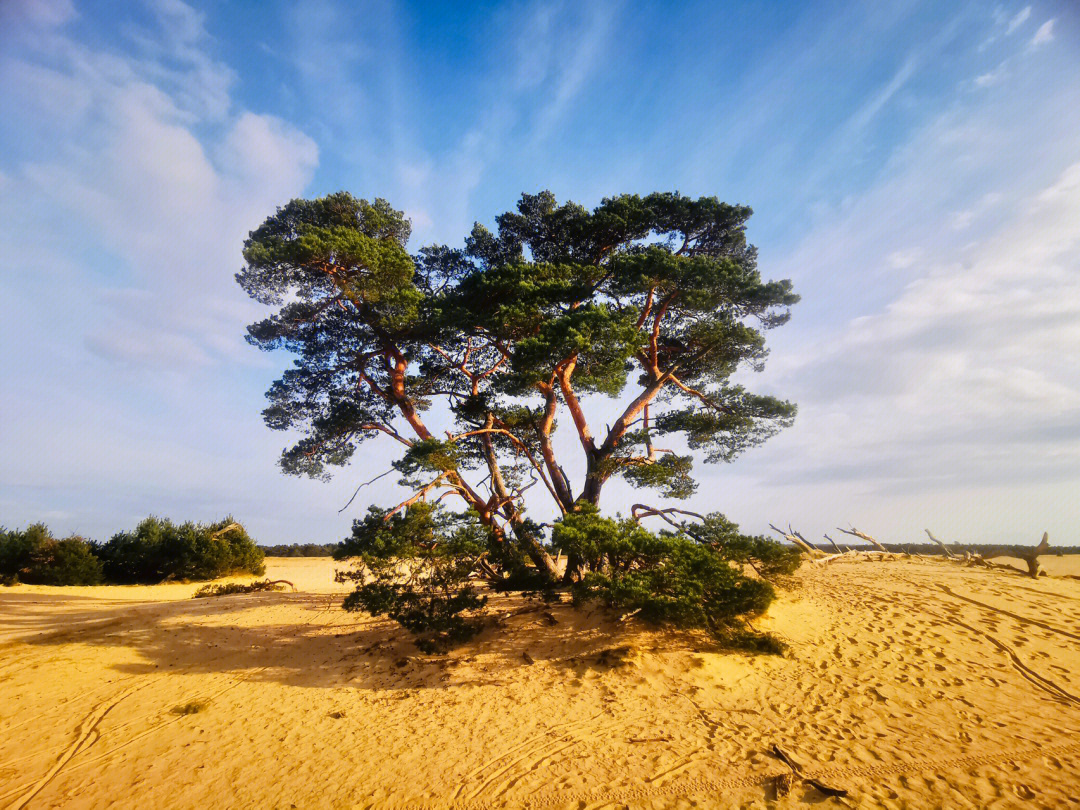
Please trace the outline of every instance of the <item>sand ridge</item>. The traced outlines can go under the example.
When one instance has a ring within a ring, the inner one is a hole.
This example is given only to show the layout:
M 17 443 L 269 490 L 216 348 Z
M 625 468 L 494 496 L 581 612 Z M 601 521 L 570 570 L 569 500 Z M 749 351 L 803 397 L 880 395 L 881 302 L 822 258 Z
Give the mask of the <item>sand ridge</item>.
M 931 561 L 839 561 L 827 566 L 807 566 L 758 626 L 776 632 L 792 645 L 785 659 L 717 652 L 701 637 L 613 623 L 599 611 L 580 612 L 512 596 L 492 596 L 503 622 L 448 656 L 421 655 L 392 623 L 342 612 L 330 559 L 273 559 L 266 574 L 295 582 L 299 591 L 191 600 L 196 585 L 171 584 L 149 588 L 17 588 L 0 590 L 0 807 L 634 807 L 785 807 L 813 803 L 892 807 L 1060 807 L 1080 804 L 1080 581 L 1054 577 L 1037 579 Z M 808 774 L 849 791 L 847 799 L 830 799 L 804 783 L 776 798 L 773 779 L 789 769 L 769 752 L 775 743 L 791 753 Z M 1052 573 L 1064 573 L 1075 558 L 1049 558 Z M 192 715 L 173 712 L 190 702 L 203 707 Z

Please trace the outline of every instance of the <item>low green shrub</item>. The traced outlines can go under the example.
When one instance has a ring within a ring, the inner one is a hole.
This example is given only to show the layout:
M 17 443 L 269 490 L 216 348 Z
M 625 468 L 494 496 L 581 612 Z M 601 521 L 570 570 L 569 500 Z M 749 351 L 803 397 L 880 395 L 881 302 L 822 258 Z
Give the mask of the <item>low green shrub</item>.
M 190 522 L 175 524 L 169 520 L 149 516 L 131 532 L 120 532 L 95 549 L 103 564 L 105 577 L 110 583 L 151 584 L 172 580 L 203 580 L 244 573 L 259 575 L 264 573 L 263 553 L 240 525 L 228 518 L 209 525 Z
M 475 635 L 482 628 L 477 614 L 487 602 L 467 580 L 479 558 L 487 549 L 487 536 L 479 524 L 468 515 L 458 515 L 425 503 L 417 503 L 393 515 L 372 506 L 364 520 L 354 521 L 351 536 L 340 545 L 335 554 L 337 560 L 353 559 L 355 563 L 353 570 L 337 571 L 338 582 L 355 581 L 358 587 L 344 599 L 343 609 L 387 616 L 413 633 L 418 647 L 425 652 L 440 652 Z
M 0 529 L 0 580 L 6 585 L 12 585 L 20 581 L 29 584 L 56 585 L 96 585 L 103 581 L 103 566 L 94 553 L 93 546 L 81 537 L 74 536 L 63 539 L 55 539 L 45 524 L 37 523 L 22 531 Z
M 703 521 L 679 526 L 677 531 L 653 532 L 634 521 L 601 517 L 593 506 L 584 504 L 552 526 L 551 548 L 579 561 L 585 574 L 568 584 L 576 606 L 596 601 L 611 609 L 634 614 L 655 625 L 707 630 L 723 646 L 755 652 L 781 653 L 785 647 L 778 638 L 753 630 L 747 620 L 764 612 L 776 596 L 769 579 L 791 575 L 801 562 L 797 551 L 765 538 L 740 535 L 736 525 L 717 513 L 706 516 Z M 456 514 L 428 504 L 418 503 L 392 514 L 372 506 L 366 518 L 354 522 L 351 536 L 339 546 L 335 558 L 355 560 L 354 569 L 337 573 L 338 580 L 358 583 L 356 589 L 345 598 L 344 608 L 390 617 L 411 632 L 422 651 L 439 652 L 478 633 L 486 600 L 469 578 L 483 567 L 495 590 L 522 590 L 552 596 L 561 585 L 545 578 L 525 560 L 506 556 L 509 552 L 470 513 Z
M 267 580 L 259 580 L 248 584 L 238 583 L 216 583 L 205 585 L 194 593 L 193 598 L 202 598 L 235 594 L 274 591 L 282 591 L 286 588 L 283 583 Z
M 763 613 L 776 596 L 774 588 L 766 579 L 749 577 L 740 570 L 743 563 L 771 573 L 789 573 L 797 563 L 773 541 L 737 535 L 737 527 L 717 513 L 679 533 L 650 531 L 631 520 L 617 520 L 600 516 L 593 507 L 583 506 L 554 525 L 552 541 L 558 549 L 587 562 L 591 570 L 571 587 L 575 604 L 595 601 L 618 611 L 633 613 L 643 620 L 658 625 L 704 629 L 726 646 L 755 651 L 780 652 L 784 648 L 778 639 L 750 630 L 745 619 Z

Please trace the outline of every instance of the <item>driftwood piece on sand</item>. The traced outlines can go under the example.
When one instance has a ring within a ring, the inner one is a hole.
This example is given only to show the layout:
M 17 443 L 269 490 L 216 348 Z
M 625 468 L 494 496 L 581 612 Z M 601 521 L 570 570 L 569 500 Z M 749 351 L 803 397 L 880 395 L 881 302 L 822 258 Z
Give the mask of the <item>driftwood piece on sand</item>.
M 770 523 L 771 528 L 789 542 L 795 545 L 812 557 L 818 556 L 821 552 L 812 546 L 800 533 L 792 529 L 790 523 L 787 532 Z
M 979 555 L 982 559 L 987 561 L 991 559 L 1004 556 L 1015 557 L 1024 560 L 1028 567 L 1028 575 L 1036 579 L 1040 574 L 1039 556 L 1047 553 L 1049 548 L 1048 532 L 1044 532 L 1040 543 L 1034 547 L 1014 546 L 1004 547 L 989 554 Z M 987 563 L 994 567 L 1021 570 L 1009 565 L 995 565 Z
M 957 555 L 953 554 L 951 550 L 941 541 L 934 536 L 929 529 L 924 529 L 930 540 L 942 548 L 948 558 L 957 559 Z
M 772 748 L 772 753 L 786 764 L 792 771 L 794 776 L 802 780 L 827 796 L 836 797 L 845 797 L 848 793 L 846 789 L 835 788 L 825 785 L 815 778 L 805 776 L 800 765 L 786 752 L 775 743 Z M 790 781 L 777 782 L 777 794 L 781 793 L 780 788 L 781 784 L 786 784 L 787 789 L 790 789 Z
M 876 549 L 882 552 L 889 554 L 889 550 L 873 537 L 865 533 L 860 531 L 853 527 L 849 530 L 838 527 L 836 528 L 843 533 L 858 537 L 869 543 Z

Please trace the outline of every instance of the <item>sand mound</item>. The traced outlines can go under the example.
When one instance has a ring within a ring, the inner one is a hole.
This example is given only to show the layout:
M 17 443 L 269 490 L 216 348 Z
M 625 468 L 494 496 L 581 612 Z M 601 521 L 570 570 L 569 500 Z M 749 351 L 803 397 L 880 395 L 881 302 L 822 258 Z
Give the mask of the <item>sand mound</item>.
M 198 585 L 79 588 L 20 587 L 0 590 L 0 806 L 11 807 L 600 807 L 784 807 L 818 802 L 891 807 L 1076 806 L 1080 798 L 1080 580 L 1036 579 L 927 561 L 842 562 L 805 569 L 762 624 L 792 644 L 786 659 L 718 653 L 694 635 L 665 634 L 515 597 L 493 597 L 505 621 L 447 657 L 420 655 L 392 624 L 343 613 L 330 559 L 268 560 L 268 577 L 293 581 L 300 591 L 190 599 Z M 821 783 L 850 792 L 839 801 L 798 780 L 786 796 L 775 796 L 788 767 L 769 752 L 778 744 Z M 1075 557 L 1053 566 L 1060 574 Z

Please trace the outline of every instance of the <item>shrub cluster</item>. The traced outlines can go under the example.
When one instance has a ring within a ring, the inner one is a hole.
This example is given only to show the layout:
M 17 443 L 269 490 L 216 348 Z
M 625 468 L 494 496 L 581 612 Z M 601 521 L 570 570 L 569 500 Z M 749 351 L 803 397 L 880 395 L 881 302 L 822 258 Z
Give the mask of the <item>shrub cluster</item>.
M 23 582 L 30 584 L 55 585 L 96 585 L 103 581 L 103 568 L 100 560 L 96 557 L 92 544 L 78 536 L 61 539 L 55 539 L 45 524 L 37 523 L 22 531 L 0 529 L 0 580 L 7 585 Z
M 725 645 L 757 651 L 780 652 L 784 648 L 779 640 L 751 629 L 746 620 L 765 611 L 776 595 L 770 580 L 793 573 L 800 563 L 799 551 L 766 538 L 740 535 L 737 526 L 718 514 L 709 515 L 702 523 L 680 525 L 678 531 L 653 532 L 632 521 L 601 517 L 593 506 L 582 505 L 553 526 L 550 549 L 584 562 L 588 573 L 568 584 L 576 605 L 594 601 L 612 609 L 631 613 L 655 625 L 703 629 Z M 357 588 L 345 599 L 344 608 L 387 616 L 411 631 L 424 651 L 441 651 L 479 631 L 485 599 L 469 581 L 470 575 L 483 570 L 485 557 L 511 573 L 492 582 L 494 588 L 532 590 L 538 587 L 525 561 L 503 561 L 507 545 L 494 537 L 472 515 L 451 513 L 421 502 L 393 515 L 372 507 L 365 519 L 354 522 L 352 534 L 337 550 L 336 559 L 356 559 L 354 570 L 338 572 L 338 581 L 357 581 Z
M 175 524 L 169 520 L 151 517 L 144 520 L 131 532 L 119 532 L 99 548 L 98 555 L 102 559 L 106 580 L 117 583 L 150 584 L 173 580 L 205 580 L 241 573 L 264 574 L 263 554 L 241 526 L 228 518 L 208 525 L 191 522 Z
M 228 518 L 210 525 L 192 523 L 175 524 L 168 520 L 150 517 L 140 523 L 133 532 L 120 532 L 103 544 L 76 537 L 56 540 L 44 524 L 35 524 L 22 531 L 0 530 L 0 578 L 6 585 L 20 582 L 51 585 L 154 584 L 171 580 L 201 580 L 242 573 L 261 575 L 264 571 L 263 554 L 241 526 Z
M 651 532 L 632 520 L 616 520 L 600 516 L 593 507 L 581 507 L 580 511 L 569 514 L 554 526 L 552 540 L 556 548 L 589 563 L 590 572 L 571 587 L 575 603 L 596 601 L 612 609 L 634 613 L 652 624 L 705 630 L 726 645 L 757 651 L 780 652 L 783 645 L 775 638 L 751 630 L 745 619 L 763 613 L 775 597 L 775 590 L 766 578 L 792 573 L 799 565 L 799 551 L 764 538 L 738 535 L 738 527 L 719 514 L 708 515 L 702 524 L 684 525 L 680 532 Z M 750 566 L 761 575 L 756 579 L 743 572 L 742 565 Z

